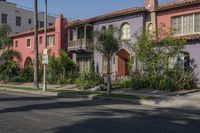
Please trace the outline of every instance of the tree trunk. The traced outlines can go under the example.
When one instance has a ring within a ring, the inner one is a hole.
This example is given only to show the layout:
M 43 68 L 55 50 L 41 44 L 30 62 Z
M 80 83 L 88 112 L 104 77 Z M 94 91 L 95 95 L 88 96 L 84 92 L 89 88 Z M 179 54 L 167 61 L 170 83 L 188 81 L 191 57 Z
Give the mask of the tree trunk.
M 35 32 L 34 43 L 34 86 L 35 88 L 39 88 L 38 71 L 39 68 L 37 67 L 39 67 L 38 62 L 38 8 L 37 10 L 38 6 L 38 1 L 36 0 L 34 0 L 34 28 Z
M 111 83 L 110 70 L 110 58 L 111 57 L 107 56 L 107 94 L 110 95 L 111 95 Z

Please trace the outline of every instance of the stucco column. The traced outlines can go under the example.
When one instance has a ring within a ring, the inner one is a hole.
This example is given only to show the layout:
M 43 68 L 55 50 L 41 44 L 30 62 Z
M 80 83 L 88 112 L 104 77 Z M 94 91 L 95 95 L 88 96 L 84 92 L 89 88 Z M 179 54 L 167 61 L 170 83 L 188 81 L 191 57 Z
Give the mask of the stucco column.
M 87 33 L 87 25 L 84 25 L 84 40 L 88 39 L 86 38 L 87 36 L 86 31 Z
M 70 39 L 70 29 L 68 28 L 67 30 L 68 36 L 67 40 L 69 43 Z
M 74 53 L 72 55 L 72 59 L 76 65 L 77 62 L 77 55 L 78 54 Z

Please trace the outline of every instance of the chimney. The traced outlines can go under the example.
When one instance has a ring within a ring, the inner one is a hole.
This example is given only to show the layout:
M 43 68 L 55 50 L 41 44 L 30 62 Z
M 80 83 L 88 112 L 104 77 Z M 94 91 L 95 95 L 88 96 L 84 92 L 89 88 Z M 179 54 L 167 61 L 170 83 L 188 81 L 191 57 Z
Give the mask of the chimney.
M 158 6 L 158 0 L 144 0 L 144 7 L 148 10 L 152 12 L 152 11 L 156 11 L 156 10 Z

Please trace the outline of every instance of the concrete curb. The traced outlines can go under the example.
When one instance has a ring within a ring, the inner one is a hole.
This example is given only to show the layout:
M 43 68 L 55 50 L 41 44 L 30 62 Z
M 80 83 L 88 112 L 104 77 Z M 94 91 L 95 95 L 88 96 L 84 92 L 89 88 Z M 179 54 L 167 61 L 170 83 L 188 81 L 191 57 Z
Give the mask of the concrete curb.
M 14 92 L 31 94 L 35 95 L 48 96 L 55 96 L 65 98 L 65 97 L 68 98 L 88 98 L 92 100 L 100 100 L 109 101 L 116 102 L 127 103 L 140 104 L 141 102 L 141 100 L 134 100 L 128 99 L 118 98 L 104 97 L 100 96 L 102 97 L 98 96 L 89 96 L 78 94 L 69 94 L 65 93 L 51 92 L 36 91 L 24 90 L 16 89 L 8 88 L 4 88 L 0 87 L 0 91 Z M 149 104 L 144 104 L 147 105 Z
M 15 89 L 9 88 L 2 88 L 1 86 L 0 91 L 16 92 L 21 93 L 23 93 L 32 94 L 46 96 L 56 96 L 59 95 L 55 92 L 48 92 L 38 91 L 24 90 Z
M 89 96 L 78 94 L 72 94 L 53 92 L 34 91 L 27 90 L 23 90 L 8 88 L 3 87 L 5 88 L 0 87 L 0 91 L 14 92 L 23 93 L 38 95 L 45 96 L 52 96 L 64 98 L 88 98 L 92 100 L 98 100 L 109 101 L 121 103 L 127 103 L 139 105 L 151 106 L 161 108 L 179 108 L 181 107 L 186 108 L 190 107 L 194 109 L 200 109 L 200 107 L 196 106 L 195 105 L 196 101 L 194 101 L 193 105 L 190 104 L 192 103 L 184 99 L 180 100 L 181 99 L 176 99 L 175 97 L 171 97 L 167 99 L 165 98 L 152 99 L 144 100 L 133 100 L 129 99 L 117 98 L 94 96 Z
M 195 90 L 190 90 L 185 92 L 179 93 L 178 92 L 177 96 L 182 96 L 186 95 L 197 92 L 200 92 L 200 89 L 193 89 Z

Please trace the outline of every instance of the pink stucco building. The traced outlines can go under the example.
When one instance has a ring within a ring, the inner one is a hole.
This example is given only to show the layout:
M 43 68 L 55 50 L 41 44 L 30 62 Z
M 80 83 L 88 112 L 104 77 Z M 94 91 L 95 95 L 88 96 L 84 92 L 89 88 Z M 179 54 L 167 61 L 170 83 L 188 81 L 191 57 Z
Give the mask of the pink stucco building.
M 56 18 L 55 22 L 53 25 L 53 26 L 48 27 L 47 32 L 47 40 L 48 50 L 48 54 L 52 56 L 58 56 L 59 52 L 61 49 L 65 51 L 66 51 L 66 39 L 67 33 L 65 28 L 64 28 L 67 24 L 67 20 L 63 18 L 62 14 L 60 17 Z M 11 36 L 13 43 L 13 49 L 20 52 L 21 54 L 22 60 L 20 63 L 21 67 L 25 67 L 23 66 L 27 64 L 25 63 L 33 63 L 34 57 L 34 31 L 32 28 L 32 30 L 25 32 L 17 34 Z M 44 29 L 39 29 L 38 38 L 38 42 L 39 54 L 42 54 L 44 47 Z
M 183 67 L 187 67 L 188 66 L 187 62 L 188 62 L 190 66 L 194 68 L 194 71 L 199 81 L 199 87 L 200 85 L 200 35 L 200 1 L 198 0 L 181 0 L 179 1 L 175 1 L 170 3 L 166 3 L 159 6 L 157 10 L 156 21 L 157 19 L 157 27 L 160 28 L 167 30 L 175 36 L 186 40 L 188 42 L 187 43 L 182 50 L 184 54 L 182 58 L 183 62 Z

